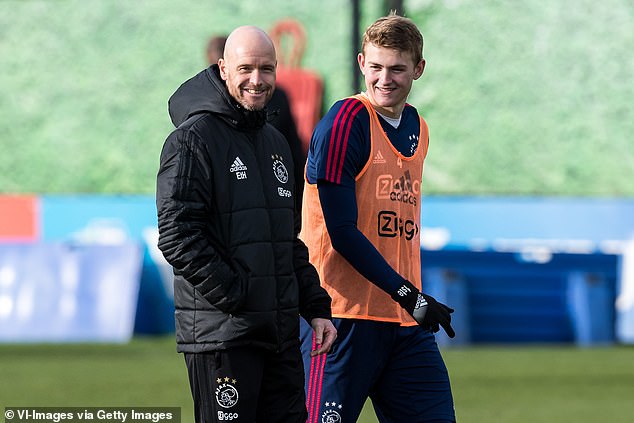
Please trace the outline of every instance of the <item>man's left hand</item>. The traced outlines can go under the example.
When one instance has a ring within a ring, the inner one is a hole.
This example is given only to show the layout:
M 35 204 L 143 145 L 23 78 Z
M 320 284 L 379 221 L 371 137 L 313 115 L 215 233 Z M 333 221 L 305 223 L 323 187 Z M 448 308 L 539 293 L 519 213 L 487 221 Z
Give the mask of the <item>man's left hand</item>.
M 450 338 L 455 338 L 455 333 L 451 325 L 451 315 L 454 311 L 454 309 L 438 301 L 431 296 L 425 294 L 421 294 L 427 303 L 427 310 L 421 325 L 422 326 L 431 330 L 435 333 L 439 331 L 441 326 Z
M 322 318 L 315 318 L 310 322 L 315 334 L 315 343 L 317 348 L 309 353 L 311 357 L 321 354 L 328 353 L 332 346 L 337 335 L 337 331 L 331 320 Z

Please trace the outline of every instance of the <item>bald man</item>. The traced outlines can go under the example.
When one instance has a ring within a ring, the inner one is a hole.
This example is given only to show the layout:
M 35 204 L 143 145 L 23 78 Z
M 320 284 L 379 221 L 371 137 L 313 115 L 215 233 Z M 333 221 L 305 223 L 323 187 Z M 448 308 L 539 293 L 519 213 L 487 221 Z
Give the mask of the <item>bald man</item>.
M 267 120 L 284 135 L 290 147 L 293 156 L 295 171 L 294 176 L 296 187 L 295 206 L 301 216 L 302 198 L 304 183 L 304 168 L 306 161 L 306 156 L 302 142 L 297 131 L 296 123 L 292 113 L 290 101 L 286 92 L 277 85 L 267 106 Z M 212 65 L 217 64 L 219 59 L 223 57 L 227 37 L 222 35 L 217 35 L 210 38 L 207 43 L 205 53 L 208 65 Z
M 158 246 L 174 269 L 174 291 L 177 350 L 184 353 L 194 404 L 196 422 L 305 422 L 307 415 L 305 403 L 303 367 L 299 344 L 299 315 L 312 325 L 317 344 L 311 353 L 316 356 L 328 352 L 337 334 L 331 321 L 330 298 L 320 285 L 316 269 L 308 262 L 308 251 L 298 236 L 300 218 L 294 208 L 295 187 L 292 155 L 285 138 L 266 121 L 266 106 L 275 87 L 276 57 L 273 43 L 264 31 L 251 25 L 235 29 L 229 36 L 225 45 L 224 58 L 182 84 L 169 100 L 169 113 L 176 128 L 168 137 L 162 150 L 157 180 Z

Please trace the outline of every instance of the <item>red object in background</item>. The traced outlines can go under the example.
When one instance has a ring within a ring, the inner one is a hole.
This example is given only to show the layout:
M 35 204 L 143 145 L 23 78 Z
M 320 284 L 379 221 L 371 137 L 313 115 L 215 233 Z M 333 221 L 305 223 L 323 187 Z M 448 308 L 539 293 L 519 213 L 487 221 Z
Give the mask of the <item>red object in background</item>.
M 300 67 L 306 41 L 305 31 L 300 23 L 292 19 L 286 19 L 277 22 L 270 32 L 270 36 L 274 43 L 276 48 L 278 63 L 276 84 L 283 88 L 288 95 L 292 114 L 295 120 L 299 136 L 302 142 L 305 154 L 306 154 L 313 130 L 320 118 L 323 98 L 323 80 L 314 72 Z M 283 42 L 283 38 L 291 38 L 290 51 L 284 48 L 289 43 Z
M 18 195 L 0 195 L 0 242 L 31 241 L 36 241 L 39 234 L 38 219 L 39 213 L 38 200 L 36 196 Z

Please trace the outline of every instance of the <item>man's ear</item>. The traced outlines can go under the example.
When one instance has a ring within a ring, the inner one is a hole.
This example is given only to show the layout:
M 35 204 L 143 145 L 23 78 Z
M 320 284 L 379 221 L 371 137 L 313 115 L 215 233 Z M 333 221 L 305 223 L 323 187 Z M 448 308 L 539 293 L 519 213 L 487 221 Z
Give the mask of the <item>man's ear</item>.
M 219 71 L 220 69 L 220 75 L 222 79 L 226 81 L 227 79 L 226 67 L 226 63 L 224 59 L 222 58 L 221 57 L 218 61 Z
M 360 69 L 362 74 L 364 74 L 365 58 L 363 54 L 364 53 L 358 53 L 357 59 L 358 63 Z
M 424 59 L 420 59 L 422 60 L 415 66 L 414 75 L 414 80 L 416 80 L 421 77 L 423 73 L 425 68 L 426 61 Z

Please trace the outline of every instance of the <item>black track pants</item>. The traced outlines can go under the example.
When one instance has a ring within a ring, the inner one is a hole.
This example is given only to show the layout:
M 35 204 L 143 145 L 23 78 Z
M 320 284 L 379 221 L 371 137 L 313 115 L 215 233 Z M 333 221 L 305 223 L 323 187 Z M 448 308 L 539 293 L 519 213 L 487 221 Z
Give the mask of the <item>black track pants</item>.
M 187 366 L 194 405 L 196 423 L 224 422 L 241 423 L 304 423 L 307 418 L 305 401 L 303 364 L 299 346 L 294 346 L 278 353 L 255 348 L 238 348 L 214 352 L 184 354 Z

